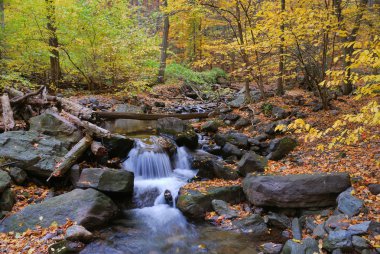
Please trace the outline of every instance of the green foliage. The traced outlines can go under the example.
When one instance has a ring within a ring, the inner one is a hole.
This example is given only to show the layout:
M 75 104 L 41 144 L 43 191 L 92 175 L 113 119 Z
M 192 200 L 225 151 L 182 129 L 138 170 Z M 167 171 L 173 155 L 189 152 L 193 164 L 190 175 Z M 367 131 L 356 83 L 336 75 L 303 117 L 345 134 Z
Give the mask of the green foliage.
M 261 109 L 265 116 L 268 116 L 266 117 L 270 116 L 273 108 L 273 105 L 270 103 L 269 103 L 266 102 L 262 104 Z

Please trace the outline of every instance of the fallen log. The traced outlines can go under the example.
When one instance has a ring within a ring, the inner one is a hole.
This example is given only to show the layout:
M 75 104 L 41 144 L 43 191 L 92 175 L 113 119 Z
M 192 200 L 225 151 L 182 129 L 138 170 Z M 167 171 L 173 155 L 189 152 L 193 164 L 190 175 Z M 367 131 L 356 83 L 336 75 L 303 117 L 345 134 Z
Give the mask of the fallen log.
M 60 113 L 65 117 L 71 122 L 79 127 L 81 127 L 85 129 L 85 131 L 87 134 L 92 136 L 93 135 L 99 138 L 108 137 L 109 137 L 113 134 L 107 130 L 98 126 L 87 121 L 81 120 L 77 117 L 67 112 L 63 111 Z
M 28 93 L 20 97 L 12 99 L 12 103 L 17 104 L 15 103 L 20 103 L 24 101 L 30 97 L 36 96 L 37 95 L 43 92 L 43 91 L 45 87 L 46 86 L 41 86 L 37 91 Z
M 162 118 L 171 117 L 179 118 L 180 119 L 185 120 L 201 118 L 208 118 L 211 112 L 204 113 L 200 113 L 178 114 L 139 114 L 135 113 L 115 112 L 94 112 L 94 114 L 97 118 L 110 119 L 125 119 L 146 120 L 157 120 Z
M 47 180 L 48 181 L 49 181 L 51 177 L 62 177 L 77 161 L 91 145 L 92 141 L 91 137 L 87 135 L 83 138 L 75 145 L 71 148 L 71 149 L 56 166 L 53 172 Z
M 101 157 L 106 156 L 108 152 L 107 153 L 107 149 L 99 142 L 95 141 L 93 141 L 91 145 L 91 150 L 93 154 L 97 157 Z
M 71 101 L 65 98 L 57 97 L 57 100 L 62 108 L 66 111 L 77 117 L 81 119 L 88 120 L 92 119 L 93 112 L 94 111 L 89 108 L 83 106 L 77 103 Z
M 3 118 L 4 130 L 7 131 L 11 130 L 15 127 L 15 123 L 12 109 L 10 103 L 9 97 L 7 93 L 6 93 L 1 97 L 2 107 L 2 114 Z

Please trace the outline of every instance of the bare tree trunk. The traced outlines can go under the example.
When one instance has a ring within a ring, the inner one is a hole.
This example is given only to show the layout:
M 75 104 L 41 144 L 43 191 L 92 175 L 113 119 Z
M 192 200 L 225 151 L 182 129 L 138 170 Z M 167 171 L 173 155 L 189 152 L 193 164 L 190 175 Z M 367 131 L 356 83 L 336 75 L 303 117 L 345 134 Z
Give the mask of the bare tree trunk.
M 56 27 L 55 8 L 55 4 L 54 0 L 45 0 L 46 1 L 47 15 L 47 29 L 49 33 L 49 41 L 48 41 L 50 49 L 51 56 L 50 57 L 50 65 L 51 81 L 54 86 L 57 87 L 59 86 L 59 81 L 61 77 L 61 75 L 59 55 L 58 46 L 59 48 L 58 38 L 56 32 L 57 28 Z
M 281 41 L 279 51 L 280 58 L 279 65 L 279 75 L 277 86 L 277 94 L 279 95 L 283 95 L 284 93 L 284 50 L 284 36 L 285 26 L 283 20 L 280 27 L 281 31 Z M 284 13 L 285 11 L 285 0 L 281 0 L 281 13 Z
M 2 111 L 3 121 L 5 131 L 11 130 L 15 127 L 15 123 L 13 115 L 13 112 L 11 107 L 9 98 L 8 94 L 5 93 L 1 98 L 2 107 Z
M 167 56 L 167 52 L 169 40 L 169 29 L 170 25 L 169 20 L 169 15 L 165 13 L 164 16 L 164 25 L 162 41 L 161 50 L 160 65 L 158 75 L 158 80 L 157 78 L 158 83 L 164 83 L 165 79 L 165 73 Z M 168 6 L 167 0 L 164 0 L 163 4 L 165 8 L 166 7 Z

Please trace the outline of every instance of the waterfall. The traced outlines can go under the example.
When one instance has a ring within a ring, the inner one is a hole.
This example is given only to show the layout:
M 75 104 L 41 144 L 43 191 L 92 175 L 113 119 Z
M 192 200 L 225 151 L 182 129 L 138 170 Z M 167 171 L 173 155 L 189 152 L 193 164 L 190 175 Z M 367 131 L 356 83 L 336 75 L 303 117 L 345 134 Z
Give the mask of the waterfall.
M 180 147 L 178 148 L 177 149 L 177 153 L 176 153 L 174 165 L 175 165 L 175 169 L 190 169 L 189 158 L 187 151 L 185 147 Z

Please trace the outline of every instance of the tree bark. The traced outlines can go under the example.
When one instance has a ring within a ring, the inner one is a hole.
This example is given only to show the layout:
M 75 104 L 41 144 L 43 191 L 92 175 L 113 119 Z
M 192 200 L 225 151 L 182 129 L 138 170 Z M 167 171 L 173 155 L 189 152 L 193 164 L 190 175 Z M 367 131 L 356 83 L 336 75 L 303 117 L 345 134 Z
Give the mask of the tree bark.
M 71 101 L 65 98 L 57 97 L 57 100 L 62 108 L 66 111 L 69 112 L 77 117 L 81 118 L 82 119 L 88 120 L 92 119 L 92 116 L 94 112 L 90 109 L 81 105 Z
M 13 112 L 11 107 L 9 98 L 8 94 L 4 93 L 1 99 L 2 105 L 2 114 L 3 118 L 4 130 L 7 131 L 11 130 L 15 127 L 15 123 L 13 115 Z
M 56 31 L 57 29 L 56 25 L 55 8 L 55 0 L 45 0 L 46 1 L 47 15 L 47 29 L 49 33 L 49 37 L 48 42 L 50 49 L 50 68 L 51 80 L 52 84 L 56 87 L 59 87 L 59 81 L 61 77 L 60 61 L 59 57 L 59 53 L 58 49 L 59 45 L 58 39 Z
M 284 46 L 285 48 L 284 43 L 285 39 L 284 38 L 284 34 L 285 28 L 284 21 L 282 21 L 281 24 L 280 28 L 281 30 L 281 37 L 280 39 L 281 41 L 279 49 L 279 59 L 280 57 L 279 66 L 279 75 L 280 75 L 277 82 L 277 94 L 279 95 L 283 95 L 284 93 L 284 59 L 285 61 L 284 54 L 284 50 L 285 52 Z M 282 15 L 285 11 L 285 7 L 286 0 L 281 0 L 281 13 Z
M 168 14 L 164 14 L 164 25 L 162 41 L 161 50 L 160 64 L 159 69 L 157 82 L 161 84 L 165 82 L 165 72 L 166 68 L 167 52 L 169 40 L 169 31 L 170 25 L 169 20 L 169 16 Z M 163 4 L 164 8 L 168 6 L 167 0 L 164 0 Z
M 107 153 L 108 153 L 106 148 L 99 142 L 93 141 L 91 145 L 91 150 L 93 154 L 97 157 L 102 157 L 107 155 Z
M 92 142 L 92 138 L 89 136 L 85 136 L 87 137 L 82 138 L 78 143 L 71 148 L 71 149 L 56 166 L 56 167 L 53 172 L 50 176 L 47 181 L 49 181 L 51 177 L 60 177 L 64 175 L 77 161 L 84 153 L 90 146 Z

